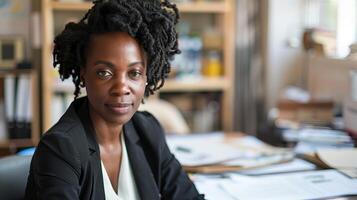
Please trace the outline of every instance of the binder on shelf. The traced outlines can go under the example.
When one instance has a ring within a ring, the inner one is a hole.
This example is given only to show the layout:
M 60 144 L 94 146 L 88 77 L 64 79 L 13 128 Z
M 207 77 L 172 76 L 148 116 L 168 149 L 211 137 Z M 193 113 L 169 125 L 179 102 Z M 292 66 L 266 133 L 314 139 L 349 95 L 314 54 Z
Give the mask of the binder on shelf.
M 10 135 L 11 138 L 31 138 L 30 119 L 27 119 L 27 111 L 29 107 L 31 107 L 29 98 L 30 96 L 31 91 L 30 84 L 30 79 L 29 75 L 21 75 L 18 77 L 18 81 L 16 91 L 16 95 L 15 116 L 15 130 L 13 134 L 14 135 Z
M 4 96 L 4 79 L 1 79 L 0 77 L 0 141 L 2 140 L 6 140 L 7 138 L 6 118 L 5 113 Z
M 2 99 L 0 99 L 0 141 L 2 140 L 6 140 L 7 138 L 7 131 L 5 115 L 5 108 L 4 103 Z
M 14 101 L 15 103 L 15 76 L 13 75 L 8 75 L 5 77 L 4 86 L 4 97 L 5 113 L 5 117 L 7 128 L 7 136 L 9 139 L 11 135 L 13 135 L 15 127 L 15 116 L 14 112 L 15 108 Z
M 4 87 L 4 91 L 5 119 L 8 133 L 7 136 L 9 139 L 24 138 L 31 138 L 31 115 L 32 117 L 31 108 L 32 95 L 31 92 L 31 84 L 30 75 L 23 74 L 18 76 L 13 75 L 9 75 L 5 76 Z
M 31 78 L 29 76 L 27 77 L 28 83 L 28 89 L 29 93 L 27 102 L 27 106 L 25 108 L 25 116 L 24 114 L 25 120 L 25 124 L 27 132 L 28 137 L 31 138 L 32 126 L 32 117 L 33 115 L 32 110 L 33 96 L 32 87 L 33 87 Z

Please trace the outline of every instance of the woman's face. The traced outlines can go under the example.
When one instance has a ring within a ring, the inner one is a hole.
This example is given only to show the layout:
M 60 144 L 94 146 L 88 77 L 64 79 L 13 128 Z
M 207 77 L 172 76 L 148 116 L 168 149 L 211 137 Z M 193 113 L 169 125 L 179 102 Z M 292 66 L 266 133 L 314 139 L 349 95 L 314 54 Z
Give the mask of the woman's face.
M 87 51 L 86 66 L 81 71 L 81 76 L 85 83 L 87 94 L 90 104 L 90 109 L 91 117 L 94 117 L 93 121 L 98 122 L 103 120 L 107 123 L 114 125 L 121 125 L 129 121 L 138 108 L 144 95 L 146 83 L 146 62 L 142 48 L 134 38 L 123 32 L 114 32 L 95 35 L 92 36 Z

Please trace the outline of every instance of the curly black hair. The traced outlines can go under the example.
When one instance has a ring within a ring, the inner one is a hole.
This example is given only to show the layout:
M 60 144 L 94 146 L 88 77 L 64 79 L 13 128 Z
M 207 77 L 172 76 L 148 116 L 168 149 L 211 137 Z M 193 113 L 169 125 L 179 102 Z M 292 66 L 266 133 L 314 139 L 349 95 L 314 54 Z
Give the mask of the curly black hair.
M 54 41 L 53 58 L 54 56 L 53 66 L 58 68 L 61 80 L 68 79 L 71 75 L 75 88 L 74 94 L 76 99 L 80 93 L 80 68 L 86 66 L 86 52 L 89 42 L 90 36 L 94 34 L 98 34 L 110 32 L 126 32 L 137 40 L 144 49 L 147 56 L 147 85 L 145 89 L 145 95 L 146 97 L 153 93 L 164 85 L 165 79 L 170 71 L 170 62 L 176 54 L 180 53 L 178 46 L 178 35 L 174 26 L 178 23 L 179 15 L 176 5 L 171 3 L 167 0 L 95 0 L 93 5 L 78 23 L 72 22 L 68 23 L 60 34 L 55 37 Z

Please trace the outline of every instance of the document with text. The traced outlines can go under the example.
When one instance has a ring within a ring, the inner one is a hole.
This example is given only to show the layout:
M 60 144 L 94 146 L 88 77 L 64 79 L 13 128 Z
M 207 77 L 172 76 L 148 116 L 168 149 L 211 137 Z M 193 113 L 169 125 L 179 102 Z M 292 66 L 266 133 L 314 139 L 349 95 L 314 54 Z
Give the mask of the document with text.
M 357 180 L 349 178 L 335 170 L 321 170 L 317 171 L 313 171 L 292 173 L 269 175 L 255 177 L 251 177 L 235 174 L 230 176 L 230 181 L 222 182 L 221 187 L 230 195 L 242 200 L 247 199 L 272 199 L 277 200 L 282 199 L 286 200 L 293 199 L 318 199 L 342 196 L 347 195 L 357 195 Z

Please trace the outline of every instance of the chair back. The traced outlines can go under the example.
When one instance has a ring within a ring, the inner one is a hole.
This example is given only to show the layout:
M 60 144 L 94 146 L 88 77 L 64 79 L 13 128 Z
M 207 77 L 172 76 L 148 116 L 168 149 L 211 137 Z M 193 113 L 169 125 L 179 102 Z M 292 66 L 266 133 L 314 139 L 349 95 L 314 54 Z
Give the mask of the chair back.
M 150 112 L 153 116 L 155 116 L 160 123 L 167 134 L 186 134 L 190 133 L 190 129 L 187 123 L 179 109 L 173 104 L 165 100 L 161 99 L 149 99 L 143 104 L 141 104 L 138 110 L 142 111 L 146 111 Z
M 30 165 L 32 156 L 25 156 L 14 155 L 0 158 L 0 199 L 5 200 L 20 200 L 24 199 L 25 192 Z

